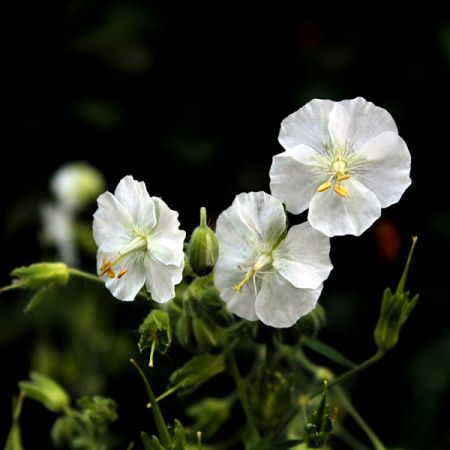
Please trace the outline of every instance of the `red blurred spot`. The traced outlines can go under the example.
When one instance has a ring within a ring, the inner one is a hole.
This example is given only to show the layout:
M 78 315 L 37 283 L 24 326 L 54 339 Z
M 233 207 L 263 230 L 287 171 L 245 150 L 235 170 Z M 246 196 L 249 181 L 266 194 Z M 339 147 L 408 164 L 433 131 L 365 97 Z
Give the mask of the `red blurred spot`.
M 297 46 L 301 49 L 315 47 L 319 45 L 322 37 L 320 28 L 318 24 L 313 22 L 304 22 L 297 27 L 296 38 Z
M 401 244 L 401 239 L 399 231 L 393 222 L 388 219 L 380 219 L 375 226 L 373 232 L 379 256 L 382 261 L 390 262 L 394 260 L 400 252 Z

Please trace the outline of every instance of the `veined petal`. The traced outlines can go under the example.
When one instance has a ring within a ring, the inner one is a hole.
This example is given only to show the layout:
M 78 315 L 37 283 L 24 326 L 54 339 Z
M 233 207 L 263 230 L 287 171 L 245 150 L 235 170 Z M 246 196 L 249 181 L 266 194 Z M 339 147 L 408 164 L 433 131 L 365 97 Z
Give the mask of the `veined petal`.
M 183 262 L 179 266 L 163 264 L 147 252 L 144 259 L 144 265 L 146 274 L 146 278 L 145 282 L 147 290 L 149 291 L 153 300 L 159 303 L 164 303 L 175 297 L 175 285 L 179 284 L 182 280 Z
M 353 151 L 357 151 L 361 149 L 363 145 L 385 131 L 390 131 L 394 133 L 398 133 L 395 122 L 389 112 L 382 108 L 376 106 L 371 102 L 366 101 L 363 97 L 359 97 L 354 99 L 342 101 L 338 103 L 347 111 L 350 121 L 347 136 L 346 146 Z
M 311 202 L 308 215 L 308 220 L 313 227 L 330 237 L 338 235 L 343 235 L 350 234 L 359 236 L 363 232 L 381 215 L 381 206 L 379 201 L 375 194 L 353 177 L 345 181 L 345 187 L 349 194 L 345 197 L 338 196 L 332 189 L 323 192 L 319 192 L 315 194 Z
M 348 131 L 350 126 L 350 118 L 348 113 L 346 109 L 341 103 L 336 103 L 330 113 L 329 118 L 328 129 L 331 139 L 331 143 L 334 148 L 341 149 L 345 149 L 346 147 Z
M 94 215 L 93 228 L 93 237 L 98 247 L 105 252 L 117 252 L 126 245 L 134 238 L 133 233 L 133 224 L 130 215 L 110 192 L 106 192 L 97 198 L 98 208 Z
M 288 150 L 278 155 L 274 156 L 270 172 L 270 186 L 272 195 L 286 204 L 287 208 L 291 213 L 298 214 L 308 208 L 309 204 L 319 185 L 327 180 L 327 176 L 324 169 L 320 167 L 322 156 L 312 148 L 305 145 L 301 145 L 293 149 Z
M 279 142 L 286 150 L 294 148 L 301 144 L 309 146 L 325 156 L 325 145 L 328 145 L 330 140 L 328 128 L 329 115 L 335 103 L 329 100 L 314 99 L 298 110 L 290 115 L 282 121 L 279 136 Z
M 148 251 L 161 263 L 178 266 L 184 261 L 183 243 L 186 235 L 185 231 L 179 230 L 178 213 L 170 209 L 164 201 L 157 197 L 153 197 L 153 202 L 155 206 L 155 210 L 157 223 L 150 235 L 148 239 Z
M 150 196 L 147 191 L 145 183 L 136 181 L 132 176 L 128 175 L 121 179 L 115 191 L 115 197 L 129 213 L 136 228 L 141 232 L 147 234 L 152 230 L 156 223 L 155 209 L 152 198 Z
M 302 224 L 291 227 L 285 240 L 273 253 L 274 260 L 273 265 L 283 277 L 287 279 L 296 288 L 316 289 L 327 279 L 332 268 L 332 266 L 329 255 L 330 251 L 330 242 L 329 238 L 306 222 Z
M 253 321 L 258 319 L 255 312 L 255 302 L 256 294 L 253 280 L 250 280 L 242 286 L 240 292 L 236 292 L 233 287 L 240 283 L 245 276 L 245 272 L 232 265 L 227 265 L 224 256 L 219 258 L 214 271 L 214 283 L 220 293 L 221 297 L 227 305 L 227 309 L 242 318 Z M 255 279 L 257 290 L 261 280 Z
M 322 290 L 322 285 L 316 289 L 301 289 L 295 287 L 275 270 L 273 274 L 265 277 L 262 283 L 261 289 L 257 297 L 255 305 L 256 316 L 267 325 L 278 328 L 285 328 L 294 325 L 298 319 L 304 316 L 313 310 L 316 304 Z
M 285 230 L 286 226 L 286 216 L 281 202 L 274 197 L 264 192 L 251 192 L 249 193 L 240 193 L 235 199 L 231 207 L 221 214 L 230 224 L 234 229 L 234 233 L 239 235 L 246 243 L 257 247 L 261 251 L 270 251 L 274 243 L 276 243 Z
M 145 283 L 144 256 L 144 252 L 136 252 L 128 255 L 121 260 L 117 269 L 124 268 L 128 271 L 121 277 L 109 278 L 106 274 L 101 277 L 105 282 L 106 287 L 108 288 L 113 296 L 120 300 L 128 301 L 132 301 L 136 296 Z M 100 271 L 104 258 L 108 260 L 116 255 L 113 253 L 106 253 L 101 250 L 97 251 L 97 270 L 100 277 L 101 269 Z
M 382 208 L 386 207 L 394 203 L 398 202 L 404 192 L 411 183 L 410 175 L 411 157 L 405 141 L 395 133 L 388 131 L 379 135 L 370 141 L 364 144 L 358 153 L 358 159 L 359 163 L 352 173 L 367 187 L 378 197 Z

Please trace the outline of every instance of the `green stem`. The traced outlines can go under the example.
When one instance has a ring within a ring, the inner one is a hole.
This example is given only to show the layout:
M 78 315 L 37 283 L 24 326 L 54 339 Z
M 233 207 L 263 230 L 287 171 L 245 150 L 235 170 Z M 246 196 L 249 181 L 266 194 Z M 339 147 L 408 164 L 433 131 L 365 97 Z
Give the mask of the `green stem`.
M 132 365 L 136 368 L 140 375 L 144 383 L 150 403 L 152 406 L 152 410 L 155 422 L 162 445 L 167 449 L 170 445 L 171 441 L 167 426 L 164 419 L 153 392 L 147 379 L 144 373 L 140 367 L 132 357 L 130 361 Z
M 369 359 L 349 370 L 336 378 L 328 384 L 328 390 L 340 383 L 349 379 L 355 375 L 365 370 L 381 359 L 384 355 L 384 352 L 379 351 Z M 310 394 L 310 399 L 322 394 L 323 390 L 320 390 L 311 395 Z
M 69 268 L 69 274 L 72 276 L 104 285 L 104 281 L 99 277 L 90 273 L 77 269 L 73 268 Z M 139 297 L 146 299 L 148 298 L 146 294 L 140 291 L 137 295 Z
M 156 400 L 158 402 L 169 396 L 174 393 L 182 386 L 183 382 L 184 381 L 181 382 L 165 391 L 165 392 L 157 397 Z M 147 407 L 150 408 L 152 407 L 151 403 L 149 403 L 148 402 Z
M 256 421 L 252 410 L 246 388 L 243 381 L 238 368 L 236 359 L 233 350 L 228 350 L 227 354 L 229 362 L 229 367 L 231 375 L 235 383 L 240 399 L 247 421 L 252 437 L 255 442 L 260 440 L 260 437 L 258 429 L 256 425 Z
M 351 402 L 344 392 L 341 387 L 336 387 L 335 391 L 340 399 L 343 406 L 347 411 L 353 418 L 368 437 L 372 443 L 375 450 L 386 450 L 386 448 L 374 432 L 364 420 L 361 416 L 357 411 Z

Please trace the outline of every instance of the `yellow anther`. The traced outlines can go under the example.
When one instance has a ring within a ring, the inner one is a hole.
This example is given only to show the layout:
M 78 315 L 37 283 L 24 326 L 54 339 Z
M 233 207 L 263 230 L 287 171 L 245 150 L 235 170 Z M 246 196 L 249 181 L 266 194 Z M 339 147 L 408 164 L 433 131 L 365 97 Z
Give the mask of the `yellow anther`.
M 350 178 L 352 176 L 348 174 L 342 174 L 337 177 L 337 180 L 338 182 L 346 180 Z
M 109 268 L 110 269 L 108 269 L 104 272 L 102 272 L 102 276 L 103 275 L 106 273 L 107 276 L 112 279 L 116 276 L 114 271 L 113 270 Z
M 126 268 L 122 268 L 117 275 L 118 280 L 119 279 L 123 276 L 128 272 L 128 269 Z
M 348 196 L 348 190 L 344 187 L 341 185 L 336 184 L 334 188 L 334 192 L 336 193 L 342 197 L 344 197 Z
M 328 181 L 322 184 L 317 188 L 317 192 L 323 192 L 331 187 L 331 185 L 332 185 L 330 181 Z

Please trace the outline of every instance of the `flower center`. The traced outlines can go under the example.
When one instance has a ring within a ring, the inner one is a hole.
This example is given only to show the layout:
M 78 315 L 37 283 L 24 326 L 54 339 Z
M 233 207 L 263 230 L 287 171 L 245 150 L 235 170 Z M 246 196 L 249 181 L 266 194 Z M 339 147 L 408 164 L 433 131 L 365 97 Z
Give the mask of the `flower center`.
M 270 268 L 273 262 L 273 258 L 271 253 L 266 252 L 262 252 L 256 259 L 251 268 L 247 273 L 241 282 L 232 287 L 236 292 L 240 292 L 242 287 L 252 278 L 255 284 L 255 277 L 257 272 Z M 256 286 L 255 288 L 255 294 L 256 292 Z
M 337 154 L 331 162 L 330 167 L 330 171 L 328 172 L 330 175 L 327 181 L 318 186 L 317 191 L 319 192 L 323 192 L 329 189 L 334 183 L 334 192 L 342 197 L 348 196 L 348 191 L 342 184 L 342 182 L 350 178 L 351 176 L 347 167 L 347 163 L 344 159 L 341 152 L 338 152 Z
M 117 275 L 112 268 L 123 258 L 133 252 L 145 250 L 147 247 L 147 240 L 146 236 L 142 235 L 138 235 L 130 242 L 113 258 L 109 260 L 105 258 L 103 259 L 102 264 L 100 268 L 100 276 L 106 275 L 110 278 L 120 278 L 127 273 L 128 269 L 126 268 L 121 268 Z

